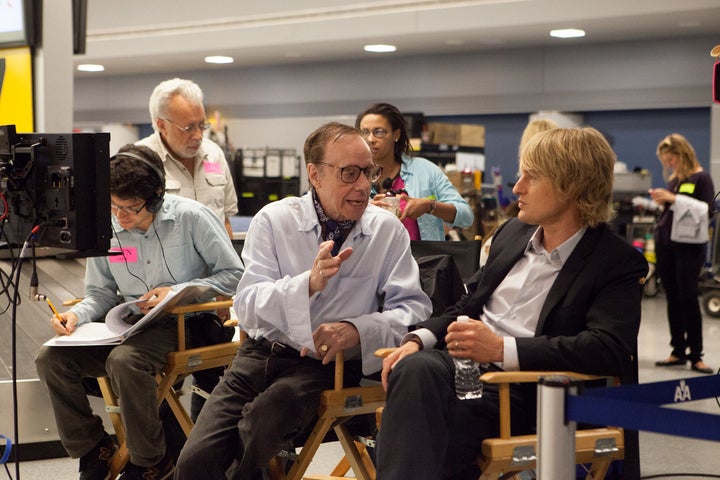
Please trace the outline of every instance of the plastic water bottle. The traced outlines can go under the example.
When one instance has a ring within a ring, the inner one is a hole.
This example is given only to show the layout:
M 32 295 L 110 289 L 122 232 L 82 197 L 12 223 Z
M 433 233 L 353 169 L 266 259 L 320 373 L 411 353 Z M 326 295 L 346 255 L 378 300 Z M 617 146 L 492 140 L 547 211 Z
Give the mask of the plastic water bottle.
M 479 363 L 472 360 L 453 357 L 455 365 L 455 387 L 457 397 L 462 400 L 481 398 L 483 393 L 483 386 L 480 380 L 480 372 Z M 464 315 L 457 318 L 457 322 L 469 322 L 469 317 Z

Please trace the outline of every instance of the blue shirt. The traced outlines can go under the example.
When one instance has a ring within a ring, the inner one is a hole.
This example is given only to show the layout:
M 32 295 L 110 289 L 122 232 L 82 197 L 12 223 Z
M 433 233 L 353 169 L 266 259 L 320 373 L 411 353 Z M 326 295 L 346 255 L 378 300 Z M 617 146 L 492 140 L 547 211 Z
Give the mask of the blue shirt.
M 234 306 L 241 328 L 252 337 L 285 343 L 299 350 L 303 347 L 316 350 L 311 335 L 320 324 L 341 321 L 351 322 L 360 334 L 360 349 L 350 349 L 345 353 L 346 359 L 362 358 L 364 374 L 370 374 L 380 369 L 382 361 L 374 356 L 375 349 L 397 345 L 409 326 L 427 318 L 432 310 L 430 300 L 421 288 L 418 266 L 411 254 L 409 237 L 404 227 L 393 214 L 370 204 L 350 231 L 341 248 L 352 247 L 353 253 L 342 265 L 337 275 L 331 278 L 324 290 L 309 296 L 310 271 L 322 240 L 320 224 L 312 200 L 311 192 L 301 197 L 289 197 L 266 205 L 254 217 L 250 225 L 242 253 L 246 269 L 238 287 Z
M 100 319 L 118 303 L 138 298 L 150 289 L 160 286 L 173 286 L 173 290 L 178 290 L 187 285 L 207 285 L 220 294 L 232 295 L 243 272 L 242 263 L 231 243 L 223 224 L 210 209 L 193 200 L 166 194 L 161 209 L 155 215 L 152 225 L 144 232 L 138 229 L 124 230 L 112 215 L 113 236 L 110 250 L 123 251 L 123 255 L 88 258 L 86 262 L 85 287 L 85 299 L 69 310 L 77 314 L 80 324 Z
M 400 171 L 400 175 L 404 182 L 406 191 L 411 198 L 433 198 L 439 202 L 455 205 L 456 215 L 452 227 L 466 228 L 471 226 L 474 220 L 474 213 L 466 200 L 461 196 L 441 169 L 434 163 L 424 158 L 403 156 Z M 434 215 L 424 214 L 417 219 L 421 240 L 445 240 L 445 233 L 442 220 Z

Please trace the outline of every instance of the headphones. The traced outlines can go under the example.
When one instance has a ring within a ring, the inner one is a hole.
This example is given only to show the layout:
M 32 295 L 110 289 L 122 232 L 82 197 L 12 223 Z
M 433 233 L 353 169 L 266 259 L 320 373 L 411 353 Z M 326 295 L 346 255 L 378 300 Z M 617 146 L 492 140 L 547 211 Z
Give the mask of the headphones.
M 154 214 L 159 211 L 162 205 L 165 192 L 165 176 L 161 169 L 149 161 L 142 157 L 131 152 L 120 152 L 111 158 L 110 161 L 120 156 L 126 156 L 140 161 L 150 168 L 155 173 L 161 184 L 161 193 L 155 193 L 153 197 L 147 199 L 145 207 L 147 211 Z

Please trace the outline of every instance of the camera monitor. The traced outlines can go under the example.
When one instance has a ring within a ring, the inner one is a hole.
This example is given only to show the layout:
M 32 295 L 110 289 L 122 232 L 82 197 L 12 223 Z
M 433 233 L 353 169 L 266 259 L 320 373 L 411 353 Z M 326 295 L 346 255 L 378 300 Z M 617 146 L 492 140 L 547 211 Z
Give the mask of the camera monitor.
M 22 246 L 35 228 L 35 245 L 42 247 L 52 247 L 72 252 L 77 256 L 107 255 L 112 234 L 110 224 L 109 163 L 109 145 L 110 135 L 106 133 L 73 133 L 65 134 L 15 133 L 15 126 L 0 126 L 0 213 L 2 233 L 1 240 L 11 247 Z

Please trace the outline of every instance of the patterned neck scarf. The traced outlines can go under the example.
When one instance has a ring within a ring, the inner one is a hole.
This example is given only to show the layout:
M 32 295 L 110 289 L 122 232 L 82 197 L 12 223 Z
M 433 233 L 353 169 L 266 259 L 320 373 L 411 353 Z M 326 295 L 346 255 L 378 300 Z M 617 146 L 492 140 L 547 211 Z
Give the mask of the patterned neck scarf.
M 345 237 L 353 226 L 355 222 L 351 220 L 336 221 L 329 218 L 325 213 L 317 197 L 315 190 L 312 190 L 312 195 L 313 201 L 322 229 L 322 237 L 324 241 L 329 240 L 334 240 L 334 245 L 332 251 L 332 255 L 335 256 L 339 253 L 341 245 L 344 241 Z

